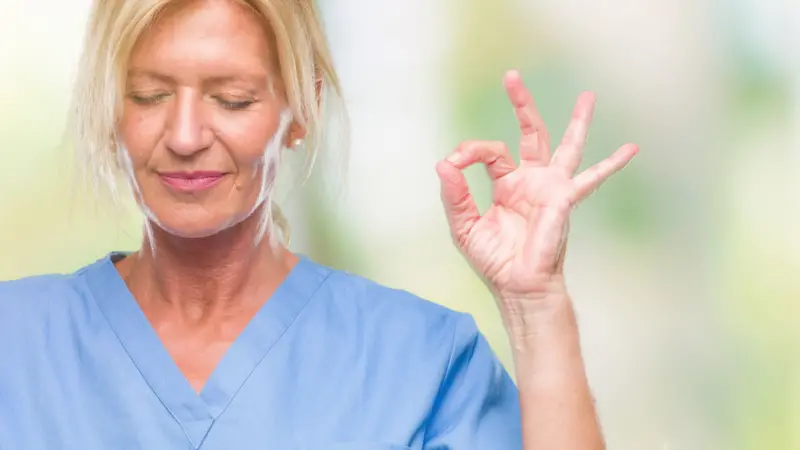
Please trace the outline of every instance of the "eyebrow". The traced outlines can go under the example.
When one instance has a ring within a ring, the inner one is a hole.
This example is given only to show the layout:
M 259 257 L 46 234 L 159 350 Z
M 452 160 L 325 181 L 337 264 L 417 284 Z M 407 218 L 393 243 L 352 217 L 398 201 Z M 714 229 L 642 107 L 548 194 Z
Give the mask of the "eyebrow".
M 128 70 L 127 77 L 130 78 L 150 78 L 154 79 L 168 83 L 174 83 L 175 80 L 171 77 L 167 75 L 151 71 L 134 69 Z
M 221 85 L 236 82 L 243 82 L 252 83 L 264 88 L 268 88 L 270 84 L 269 76 L 265 76 L 237 74 L 231 75 L 221 75 L 208 77 L 203 79 L 203 84 L 214 85 Z M 175 84 L 176 80 L 171 76 L 161 73 L 148 70 L 131 69 L 128 72 L 128 78 L 151 78 L 166 83 Z
M 258 85 L 263 84 L 268 82 L 269 78 L 268 76 L 240 75 L 213 76 L 204 79 L 205 82 L 209 84 L 216 85 L 242 81 L 245 82 L 253 83 Z

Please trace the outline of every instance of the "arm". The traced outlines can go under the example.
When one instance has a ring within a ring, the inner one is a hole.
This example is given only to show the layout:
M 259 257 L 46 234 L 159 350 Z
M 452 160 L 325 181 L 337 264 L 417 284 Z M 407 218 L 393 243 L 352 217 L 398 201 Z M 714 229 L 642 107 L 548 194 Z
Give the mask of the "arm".
M 511 336 L 520 404 L 524 450 L 552 449 L 567 450 L 604 450 L 605 446 L 587 380 L 581 352 L 577 324 L 570 298 L 565 294 L 546 300 L 547 307 L 531 313 L 524 321 L 518 320 L 509 325 L 509 330 L 515 330 Z
M 639 150 L 635 145 L 625 145 L 596 165 L 576 175 L 594 106 L 594 97 L 590 92 L 580 96 L 562 141 L 551 156 L 548 133 L 531 97 L 517 72 L 510 72 L 504 81 L 522 132 L 519 148 L 520 160 L 518 165 L 503 142 L 467 141 L 436 168 L 442 183 L 441 195 L 454 243 L 494 294 L 513 348 L 519 392 L 524 450 L 603 450 L 604 445 L 585 374 L 574 311 L 565 286 L 563 271 L 570 212 L 603 182 L 626 165 Z M 481 215 L 471 195 L 462 170 L 475 163 L 483 163 L 492 182 L 493 202 L 485 214 Z

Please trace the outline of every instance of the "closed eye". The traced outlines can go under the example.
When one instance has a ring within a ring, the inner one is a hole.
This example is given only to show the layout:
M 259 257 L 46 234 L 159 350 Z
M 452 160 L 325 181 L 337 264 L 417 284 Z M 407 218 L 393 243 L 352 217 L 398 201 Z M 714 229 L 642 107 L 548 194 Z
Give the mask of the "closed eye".
M 169 96 L 169 93 L 160 93 L 149 95 L 145 95 L 134 93 L 130 93 L 129 98 L 135 103 L 141 105 L 151 105 L 156 103 L 164 99 Z
M 251 99 L 244 100 L 238 101 L 233 101 L 227 100 L 221 97 L 215 97 L 215 99 L 223 108 L 231 110 L 242 110 L 246 109 L 255 103 L 255 100 Z

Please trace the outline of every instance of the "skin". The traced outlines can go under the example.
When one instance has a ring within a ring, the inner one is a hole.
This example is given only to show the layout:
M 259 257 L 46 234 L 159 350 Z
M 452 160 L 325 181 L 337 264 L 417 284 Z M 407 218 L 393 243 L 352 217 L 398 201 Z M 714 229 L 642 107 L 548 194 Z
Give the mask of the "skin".
M 136 45 L 130 60 L 123 112 L 117 132 L 129 157 L 133 176 L 148 218 L 157 254 L 148 245 L 118 263 L 118 270 L 179 368 L 198 393 L 232 342 L 296 263 L 297 257 L 284 249 L 273 252 L 265 241 L 254 247 L 260 211 L 256 206 L 260 190 L 263 151 L 278 129 L 280 112 L 286 108 L 286 99 L 270 93 L 282 91 L 273 51 L 259 19 L 241 5 L 226 1 L 187 2 L 166 13 Z M 216 186 L 198 193 L 181 193 L 169 188 L 158 174 L 173 171 L 218 171 L 226 174 Z M 293 123 L 283 142 L 286 146 L 303 135 L 303 130 Z
M 605 449 L 604 443 L 585 373 L 574 312 L 563 275 L 564 260 L 570 212 L 612 175 L 624 167 L 639 152 L 636 145 L 627 144 L 599 163 L 576 176 L 594 106 L 594 96 L 591 92 L 580 95 L 564 137 L 551 156 L 549 136 L 532 98 L 516 71 L 511 71 L 504 77 L 504 84 L 517 116 L 522 135 L 519 145 L 520 163 L 514 161 L 506 145 L 501 142 L 467 141 L 435 168 L 441 180 L 441 194 L 454 243 L 494 294 L 512 346 L 521 405 L 524 449 L 529 450 L 555 449 L 564 450 Z M 493 184 L 493 203 L 485 214 L 481 217 L 461 170 L 475 163 L 484 164 Z
M 296 263 L 298 258 L 283 248 L 273 251 L 265 239 L 253 247 L 258 225 L 257 197 L 261 187 L 260 162 L 266 145 L 278 129 L 278 118 L 286 103 L 285 97 L 270 95 L 270 80 L 276 93 L 282 93 L 272 47 L 259 21 L 250 11 L 231 1 L 188 2 L 162 16 L 136 47 L 132 55 L 124 111 L 117 131 L 130 157 L 133 176 L 149 215 L 157 257 L 148 246 L 117 263 L 117 268 L 177 365 L 198 392 L 235 338 Z M 435 167 L 442 183 L 441 196 L 456 246 L 493 292 L 513 347 L 522 413 L 524 449 L 600 449 L 604 446 L 582 360 L 575 318 L 563 275 L 569 212 L 637 153 L 637 146 L 626 145 L 597 165 L 575 176 L 595 102 L 592 93 L 581 94 L 564 138 L 551 156 L 548 133 L 518 73 L 511 71 L 503 80 L 521 126 L 520 163 L 515 162 L 502 142 L 467 141 Z M 158 173 L 179 170 L 212 170 L 226 173 L 223 181 L 195 196 L 166 188 Z M 481 217 L 461 171 L 472 164 L 484 164 L 492 180 L 494 196 L 491 208 Z M 286 145 L 303 136 L 303 130 L 293 123 L 283 141 Z

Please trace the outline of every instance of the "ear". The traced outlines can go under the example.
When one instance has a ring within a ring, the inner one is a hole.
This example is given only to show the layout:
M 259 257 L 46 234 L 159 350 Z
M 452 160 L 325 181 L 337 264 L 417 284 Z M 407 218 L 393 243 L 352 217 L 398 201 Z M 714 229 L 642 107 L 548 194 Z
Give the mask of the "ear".
M 295 143 L 299 140 L 304 140 L 306 137 L 306 131 L 304 127 L 300 125 L 297 121 L 293 121 L 290 126 L 285 139 L 284 146 L 288 149 L 293 150 L 297 150 L 297 147 Z
M 306 139 L 307 131 L 305 128 L 296 121 L 293 121 L 286 135 L 285 147 L 291 150 L 296 150 L 295 141 Z M 319 108 L 321 101 L 322 90 L 324 86 L 324 82 L 322 76 L 318 74 L 315 83 L 316 98 Z

